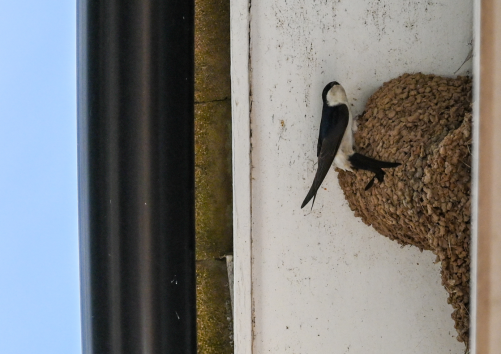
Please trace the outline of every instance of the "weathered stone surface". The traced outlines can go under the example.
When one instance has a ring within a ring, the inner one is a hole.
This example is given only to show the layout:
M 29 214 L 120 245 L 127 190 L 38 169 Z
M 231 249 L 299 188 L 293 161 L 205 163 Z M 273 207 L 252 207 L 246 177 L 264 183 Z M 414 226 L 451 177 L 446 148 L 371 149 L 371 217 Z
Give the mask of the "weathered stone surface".
M 230 76 L 230 4 L 229 0 L 196 0 L 195 25 L 195 102 L 207 102 L 217 100 L 221 100 L 229 98 L 231 93 Z
M 232 251 L 232 188 L 231 159 L 231 104 L 229 99 L 225 101 L 195 104 L 195 150 L 196 208 L 196 256 L 198 260 L 217 258 Z
M 198 354 L 233 354 L 232 329 L 231 306 L 226 265 L 224 261 L 215 260 L 197 261 L 197 319 L 198 341 Z

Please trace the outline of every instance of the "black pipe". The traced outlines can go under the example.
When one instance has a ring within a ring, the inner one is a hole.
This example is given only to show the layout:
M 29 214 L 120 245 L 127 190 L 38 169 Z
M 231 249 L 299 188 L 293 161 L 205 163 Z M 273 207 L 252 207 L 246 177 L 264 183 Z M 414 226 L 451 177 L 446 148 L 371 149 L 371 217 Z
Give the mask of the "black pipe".
M 196 353 L 196 330 L 194 225 L 194 1 L 178 0 L 79 0 L 78 5 L 78 109 L 79 207 L 83 350 L 84 354 L 133 353 Z

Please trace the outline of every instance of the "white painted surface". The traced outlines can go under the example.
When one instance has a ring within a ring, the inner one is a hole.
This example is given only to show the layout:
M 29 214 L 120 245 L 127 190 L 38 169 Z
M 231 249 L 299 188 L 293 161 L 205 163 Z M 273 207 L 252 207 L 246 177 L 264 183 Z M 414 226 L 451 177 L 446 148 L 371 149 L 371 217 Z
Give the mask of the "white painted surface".
M 231 0 L 230 16 L 231 36 L 232 133 L 233 198 L 234 265 L 234 294 L 233 298 L 234 334 L 235 353 L 252 354 L 252 338 L 251 257 L 251 184 L 250 127 L 250 117 L 249 46 L 249 13 L 248 0 Z
M 472 162 L 472 180 L 471 193 L 472 203 L 471 201 L 472 231 L 470 249 L 471 262 L 470 267 L 470 317 L 470 342 L 471 353 L 476 354 L 477 340 L 477 280 L 478 275 L 477 271 L 478 261 L 478 202 L 479 180 L 479 123 L 480 117 L 478 99 L 480 91 L 480 37 L 481 29 L 480 24 L 481 4 L 481 0 L 474 0 L 474 17 L 473 21 L 474 33 L 474 42 L 473 73 L 474 77 L 473 84 L 473 98 L 474 102 L 473 109 L 473 126 L 472 137 L 473 141 Z
M 232 1 L 232 61 L 232 69 L 234 134 L 235 218 L 235 338 L 240 328 L 245 332 L 236 343 L 236 353 L 249 353 L 249 324 L 253 321 L 253 353 L 458 353 L 463 353 L 465 347 L 456 341 L 450 307 L 446 302 L 447 294 L 440 284 L 439 265 L 433 263 L 434 255 L 409 247 L 404 248 L 377 233 L 354 216 L 343 196 L 334 171 L 329 172 L 312 210 L 299 208 L 312 182 L 316 166 L 316 142 L 321 110 L 321 91 L 326 83 L 336 79 L 345 87 L 355 115 L 361 112 L 368 97 L 384 82 L 405 72 L 418 72 L 453 75 L 469 53 L 472 36 L 472 2 L 468 0 L 444 1 L 361 0 L 327 1 L 301 0 L 251 0 L 251 70 L 252 185 L 242 171 L 251 163 L 244 150 L 248 147 L 245 134 L 246 112 L 241 105 L 246 98 L 242 83 L 247 80 L 244 61 L 245 23 L 236 23 L 235 10 L 246 11 L 246 1 Z M 251 209 L 245 209 L 244 199 L 251 189 Z M 253 318 L 249 317 L 248 297 L 252 291 Z M 246 270 L 247 259 L 252 256 L 252 270 Z M 460 73 L 470 70 L 471 62 L 464 65 Z M 248 249 L 250 232 L 252 236 L 252 250 Z M 239 297 L 244 310 L 238 312 Z M 251 215 L 252 227 L 245 223 Z M 247 281 L 252 275 L 252 289 Z

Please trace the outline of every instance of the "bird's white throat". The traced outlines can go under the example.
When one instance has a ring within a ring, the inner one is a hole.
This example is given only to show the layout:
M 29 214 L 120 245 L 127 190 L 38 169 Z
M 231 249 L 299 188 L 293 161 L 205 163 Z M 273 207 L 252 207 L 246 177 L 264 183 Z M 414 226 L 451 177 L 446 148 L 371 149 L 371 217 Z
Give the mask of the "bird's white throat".
M 344 104 L 348 105 L 347 97 L 344 88 L 340 85 L 334 85 L 328 92 L 326 96 L 326 101 L 328 106 L 335 106 L 340 104 Z

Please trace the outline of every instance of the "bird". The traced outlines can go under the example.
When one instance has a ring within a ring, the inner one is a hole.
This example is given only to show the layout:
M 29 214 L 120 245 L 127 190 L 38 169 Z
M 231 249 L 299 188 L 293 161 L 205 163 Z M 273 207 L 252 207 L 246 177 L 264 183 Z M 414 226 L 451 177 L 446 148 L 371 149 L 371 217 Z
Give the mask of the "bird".
M 361 169 L 373 172 L 374 176 L 370 181 L 365 188 L 366 191 L 373 186 L 376 177 L 381 184 L 383 182 L 385 173 L 381 168 L 394 168 L 400 166 L 402 163 L 380 161 L 363 155 L 354 151 L 354 140 L 353 133 L 355 128 L 352 115 L 344 88 L 336 81 L 332 81 L 324 87 L 322 94 L 323 107 L 318 139 L 317 150 L 318 165 L 316 174 L 310 189 L 301 206 L 303 209 L 313 197 L 312 208 L 319 188 L 329 170 L 332 165 L 346 171 L 351 171 Z

